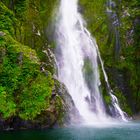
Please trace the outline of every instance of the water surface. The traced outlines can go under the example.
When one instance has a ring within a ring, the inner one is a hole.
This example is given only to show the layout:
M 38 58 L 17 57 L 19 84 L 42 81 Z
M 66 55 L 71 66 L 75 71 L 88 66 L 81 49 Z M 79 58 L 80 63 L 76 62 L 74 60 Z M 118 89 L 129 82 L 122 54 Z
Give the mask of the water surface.
M 106 126 L 102 127 L 98 126 L 98 127 L 89 126 L 73 127 L 65 128 L 61 128 L 45 130 L 26 131 L 5 132 L 0 132 L 0 140 L 140 140 L 140 122 L 134 122 L 132 123 L 127 123 L 119 124 L 111 126 L 111 125 L 107 127 Z

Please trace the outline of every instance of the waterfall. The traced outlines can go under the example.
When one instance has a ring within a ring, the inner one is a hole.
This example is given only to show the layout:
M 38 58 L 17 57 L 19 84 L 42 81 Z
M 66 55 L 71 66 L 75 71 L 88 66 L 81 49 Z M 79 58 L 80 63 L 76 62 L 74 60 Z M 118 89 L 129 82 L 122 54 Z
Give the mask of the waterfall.
M 98 57 L 101 62 L 102 68 L 106 81 L 109 86 L 108 80 L 99 51 L 95 39 L 91 37 L 90 33 L 86 28 L 86 23 L 83 19 L 81 15 L 78 11 L 78 0 L 61 0 L 59 9 L 58 10 L 57 20 L 56 27 L 56 43 L 57 41 L 56 57 L 58 69 L 58 77 L 61 82 L 65 84 L 69 93 L 70 94 L 81 117 L 81 120 L 85 123 L 104 122 L 108 120 L 110 116 L 106 112 L 102 96 L 100 92 L 100 87 L 101 85 L 99 72 L 98 67 Z M 123 112 L 120 108 L 116 97 L 110 92 L 110 95 L 112 98 L 113 105 L 116 111 L 115 111 L 124 121 L 125 119 Z

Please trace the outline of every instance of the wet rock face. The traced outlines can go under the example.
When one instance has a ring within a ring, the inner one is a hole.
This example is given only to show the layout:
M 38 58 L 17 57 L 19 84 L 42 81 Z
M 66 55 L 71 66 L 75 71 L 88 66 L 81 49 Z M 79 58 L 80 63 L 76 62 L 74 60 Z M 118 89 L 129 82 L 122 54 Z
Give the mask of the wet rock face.
M 55 85 L 55 90 L 53 94 L 56 96 L 58 95 L 59 96 L 62 98 L 63 108 L 65 113 L 64 116 L 64 123 L 67 125 L 72 123 L 76 123 L 80 122 L 80 118 L 79 120 L 80 116 L 78 110 L 76 109 L 73 101 L 72 98 L 68 92 L 64 84 L 63 84 L 56 80 Z
M 44 112 L 46 113 L 43 113 L 39 116 L 41 117 L 36 118 L 38 119 L 33 121 L 28 121 L 22 120 L 22 119 L 18 117 L 14 117 L 7 120 L 1 120 L 0 123 L 0 131 L 2 130 L 6 131 L 13 130 L 19 130 L 34 129 L 43 129 L 47 128 L 52 127 L 53 123 L 54 125 L 55 120 L 56 119 L 52 120 L 52 116 L 50 114 L 49 112 Z M 51 117 L 51 118 L 50 120 L 50 115 Z
M 40 70 L 45 73 L 46 73 L 47 76 L 47 71 L 51 72 L 52 75 L 55 75 L 56 69 L 56 65 L 55 58 L 54 54 L 50 48 L 47 48 L 47 45 L 46 48 L 45 47 L 43 51 L 42 51 L 44 55 L 43 58 L 43 60 L 41 64 Z

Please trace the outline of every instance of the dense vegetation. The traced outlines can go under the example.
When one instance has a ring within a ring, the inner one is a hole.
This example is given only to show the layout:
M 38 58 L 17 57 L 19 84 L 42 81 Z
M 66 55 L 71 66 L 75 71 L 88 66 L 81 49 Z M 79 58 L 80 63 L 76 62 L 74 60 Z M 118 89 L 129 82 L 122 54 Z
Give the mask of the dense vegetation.
M 8 127 L 14 127 L 13 125 L 18 124 L 22 121 L 24 121 L 21 125 L 16 127 L 35 127 L 34 125 L 38 124 L 42 127 L 51 125 L 56 122 L 61 122 L 63 111 L 62 100 L 57 93 L 55 89 L 55 85 L 60 85 L 53 77 L 54 71 L 53 57 L 51 55 L 51 47 L 48 43 L 46 35 L 46 29 L 51 18 L 52 12 L 55 5 L 55 1 L 43 0 L 31 0 L 33 1 L 25 0 L 20 1 L 16 0 L 5 0 L 0 2 L 0 121 L 4 123 L 0 126 L 2 129 L 6 129 Z M 26 125 L 26 121 L 29 121 L 30 126 Z M 14 120 L 18 122 L 14 124 Z M 2 126 L 5 125 L 6 122 L 8 126 Z

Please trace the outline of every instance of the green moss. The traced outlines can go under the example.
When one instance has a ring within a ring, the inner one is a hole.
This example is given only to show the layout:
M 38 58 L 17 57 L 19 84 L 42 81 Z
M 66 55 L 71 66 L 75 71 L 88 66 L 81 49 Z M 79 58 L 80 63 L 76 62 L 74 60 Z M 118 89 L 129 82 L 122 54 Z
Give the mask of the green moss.
M 19 116 L 23 119 L 27 120 L 31 120 L 35 118 L 36 116 L 41 114 L 41 112 L 46 110 L 49 106 L 50 105 L 49 102 L 51 96 L 53 84 L 53 82 L 51 78 L 51 75 L 48 75 L 47 78 L 42 75 L 38 75 L 38 77 L 34 80 L 30 86 L 24 88 L 22 95 L 19 95 L 18 99 L 20 103 L 19 106 Z
M 4 47 L 8 50 L 13 53 L 15 52 L 16 53 L 23 53 L 24 56 L 29 59 L 34 63 L 39 63 L 39 58 L 38 60 L 37 55 L 35 51 L 36 50 L 34 50 L 27 46 L 25 46 L 21 44 L 15 40 L 7 33 L 2 32 L 5 34 L 5 35 L 1 37 L 0 38 L 0 46 L 3 47 Z
M 22 0 L 20 1 L 13 1 L 13 4 L 9 1 L 4 1 L 0 2 L 0 51 L 0 100 L 0 114 L 1 118 L 6 119 L 13 117 L 19 117 L 23 120 L 30 120 L 35 123 L 41 123 L 42 127 L 46 123 L 51 125 L 56 121 L 62 122 L 63 114 L 63 106 L 61 98 L 56 95 L 56 99 L 52 99 L 51 95 L 54 88 L 54 79 L 52 78 L 53 68 L 53 64 L 48 60 L 50 56 L 46 56 L 46 54 L 42 51 L 48 49 L 45 47 L 52 47 L 47 43 L 46 30 L 50 25 L 48 24 L 52 21 L 53 10 L 57 1 L 43 0 Z M 42 71 L 42 66 L 46 70 Z M 42 116 L 45 114 L 47 117 Z M 48 111 L 52 108 L 52 110 Z M 51 122 L 48 121 L 51 120 Z
M 23 119 L 26 120 L 31 120 L 33 119 L 44 110 L 49 106 L 49 101 L 54 83 L 51 74 L 48 72 L 47 76 L 44 74 L 40 72 L 40 63 L 35 51 L 30 48 L 26 46 L 22 45 L 16 41 L 9 35 L 6 33 L 0 40 L 1 52 L 2 58 L 0 66 L 1 67 L 0 74 L 1 80 L 0 78 L 1 88 L 1 102 L 2 104 L 0 112 L 2 113 L 4 118 L 10 117 L 16 113 L 18 115 Z
M 7 8 L 1 1 L 0 3 L 0 29 L 1 31 L 6 30 L 12 35 L 14 35 L 14 26 L 16 26 L 17 22 L 16 18 L 14 17 L 14 13 Z
M 3 118 L 7 118 L 11 116 L 15 115 L 16 109 L 16 105 L 14 101 L 13 96 L 9 93 L 6 92 L 6 88 L 5 88 L 1 86 L 0 87 L 0 113 L 1 113 Z
M 109 95 L 105 95 L 104 98 L 105 102 L 107 105 L 107 106 L 111 105 L 112 101 L 110 96 Z
M 21 21 L 25 21 L 27 17 L 26 18 L 27 14 L 27 11 L 29 7 L 29 0 L 21 0 L 19 1 L 15 1 L 14 5 L 14 9 L 15 17 Z

